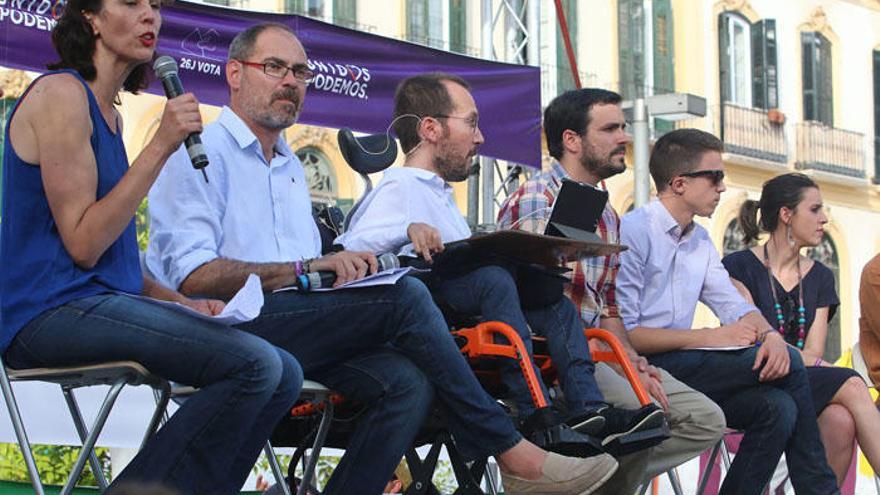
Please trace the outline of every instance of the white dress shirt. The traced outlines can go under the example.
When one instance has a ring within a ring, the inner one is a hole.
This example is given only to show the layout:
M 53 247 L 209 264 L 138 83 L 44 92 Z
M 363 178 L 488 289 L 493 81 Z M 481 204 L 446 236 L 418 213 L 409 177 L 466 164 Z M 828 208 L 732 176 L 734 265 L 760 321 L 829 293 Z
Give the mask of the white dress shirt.
M 177 289 L 190 273 L 203 264 L 220 257 L 249 262 L 286 262 L 320 256 L 321 247 L 320 236 L 311 214 L 310 196 L 302 164 L 281 137 L 276 141 L 274 158 L 267 162 L 256 137 L 239 117 L 228 107 L 224 107 L 218 119 L 205 127 L 201 135 L 209 161 L 206 171 L 210 181 L 206 184 L 201 173 L 193 169 L 186 151 L 183 147 L 171 156 L 149 194 L 149 206 L 152 222 L 146 260 L 148 270 L 162 283 Z
M 387 169 L 377 187 L 365 198 L 352 217 L 348 231 L 337 238 L 336 243 L 341 244 L 348 250 L 413 255 L 412 245 L 407 234 L 407 227 L 413 223 L 425 223 L 439 230 L 442 242 L 447 243 L 470 237 L 471 230 L 455 204 L 451 187 L 441 177 L 427 170 L 409 167 Z
M 746 302 L 733 285 L 706 230 L 693 222 L 684 231 L 660 201 L 656 200 L 625 215 L 621 221 L 621 243 L 630 247 L 621 254 L 616 290 L 617 301 L 625 327 L 629 330 L 639 327 L 679 329 L 691 329 L 698 300 L 705 303 L 724 324 L 732 323 L 758 308 Z

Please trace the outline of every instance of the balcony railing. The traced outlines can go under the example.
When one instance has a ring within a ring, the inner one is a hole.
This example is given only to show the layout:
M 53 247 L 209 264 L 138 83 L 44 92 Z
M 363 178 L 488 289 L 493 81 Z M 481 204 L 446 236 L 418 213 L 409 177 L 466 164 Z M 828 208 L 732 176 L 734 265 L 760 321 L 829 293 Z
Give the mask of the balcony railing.
M 797 167 L 801 169 L 814 169 L 854 177 L 862 178 L 866 177 L 865 166 L 865 146 L 863 134 L 826 126 L 818 122 L 805 122 L 797 125 Z
M 729 103 L 724 103 L 722 107 L 722 135 L 726 151 L 743 156 L 781 163 L 787 163 L 786 137 L 783 126 L 770 121 L 766 110 L 742 107 Z

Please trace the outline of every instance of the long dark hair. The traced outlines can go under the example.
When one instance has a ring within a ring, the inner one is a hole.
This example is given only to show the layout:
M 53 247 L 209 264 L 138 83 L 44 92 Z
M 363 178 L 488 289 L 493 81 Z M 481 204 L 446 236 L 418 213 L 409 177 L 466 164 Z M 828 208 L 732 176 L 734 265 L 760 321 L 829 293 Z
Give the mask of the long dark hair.
M 46 65 L 48 69 L 55 70 L 67 68 L 75 70 L 87 81 L 93 81 L 98 74 L 93 62 L 96 45 L 96 39 L 91 26 L 83 13 L 87 12 L 97 14 L 102 8 L 103 0 L 68 0 L 63 8 L 63 12 L 52 31 L 52 43 L 61 60 Z M 123 89 L 135 94 L 149 85 L 149 63 L 143 63 L 134 68 L 123 83 Z
M 741 207 L 738 218 L 738 223 L 744 234 L 742 239 L 747 246 L 757 239 L 761 231 L 774 232 L 778 226 L 780 209 L 785 206 L 793 211 L 803 198 L 804 189 L 814 188 L 818 189 L 818 185 L 806 175 L 799 173 L 788 173 L 773 178 L 764 183 L 760 201 L 746 200 Z M 760 210 L 760 221 L 757 219 Z

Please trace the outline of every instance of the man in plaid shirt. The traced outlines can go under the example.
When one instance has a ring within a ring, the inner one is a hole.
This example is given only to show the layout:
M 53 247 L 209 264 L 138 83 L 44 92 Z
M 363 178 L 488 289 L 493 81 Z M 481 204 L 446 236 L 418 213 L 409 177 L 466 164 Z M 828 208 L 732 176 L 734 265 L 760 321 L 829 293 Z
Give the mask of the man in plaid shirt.
M 625 170 L 624 158 L 629 137 L 625 132 L 625 122 L 618 93 L 589 88 L 566 92 L 553 100 L 544 112 L 544 126 L 549 152 L 554 159 L 549 168 L 528 180 L 504 202 L 499 213 L 498 223 L 501 228 L 543 233 L 564 179 L 595 187 L 604 180 Z M 615 285 L 620 255 L 585 258 L 571 264 L 571 284 L 566 284 L 565 293 L 576 305 L 585 326 L 603 328 L 612 332 L 620 340 L 638 371 L 643 386 L 666 410 L 672 437 L 650 450 L 636 453 L 619 460 L 620 468 L 616 477 L 642 478 L 646 480 L 694 457 L 717 442 L 724 430 L 725 420 L 720 408 L 705 396 L 681 383 L 663 370 L 652 366 L 632 348 L 623 325 L 615 298 Z M 640 405 L 626 379 L 601 362 L 596 366 L 595 377 L 605 399 L 617 407 L 632 408 Z M 609 202 L 602 213 L 596 232 L 604 241 L 613 244 L 619 242 L 619 217 Z

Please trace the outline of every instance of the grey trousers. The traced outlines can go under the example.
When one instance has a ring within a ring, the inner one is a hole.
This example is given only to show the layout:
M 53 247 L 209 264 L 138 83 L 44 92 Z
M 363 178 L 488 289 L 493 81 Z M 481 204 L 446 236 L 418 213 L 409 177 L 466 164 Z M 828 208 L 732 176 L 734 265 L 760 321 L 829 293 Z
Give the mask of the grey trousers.
M 713 446 L 722 436 L 726 428 L 725 418 L 719 406 L 702 394 L 692 389 L 661 369 L 661 382 L 669 401 L 670 409 L 666 412 L 671 434 L 670 438 L 655 447 L 637 452 L 618 459 L 620 467 L 613 477 L 595 493 L 621 495 L 634 493 L 638 486 L 656 476 L 695 457 Z M 594 375 L 606 402 L 620 408 L 633 409 L 641 407 L 628 381 L 604 363 L 597 363 Z

